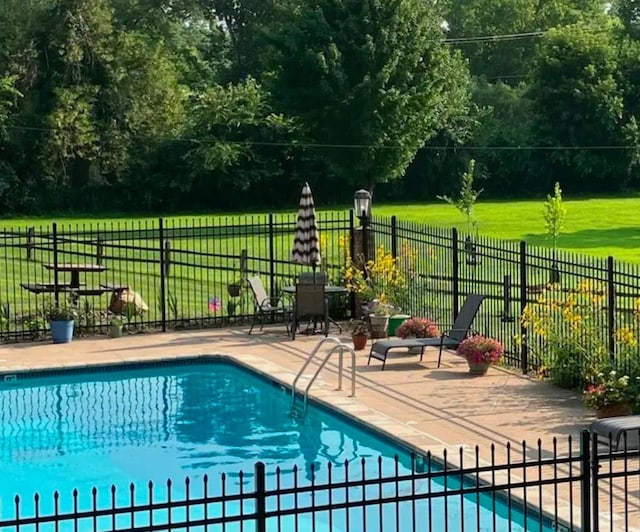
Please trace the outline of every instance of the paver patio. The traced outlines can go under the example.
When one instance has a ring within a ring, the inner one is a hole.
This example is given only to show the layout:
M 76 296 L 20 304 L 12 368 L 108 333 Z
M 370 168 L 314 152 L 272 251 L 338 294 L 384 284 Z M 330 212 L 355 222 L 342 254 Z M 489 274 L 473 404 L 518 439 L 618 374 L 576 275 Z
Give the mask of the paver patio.
M 566 452 L 568 435 L 574 438 L 573 448 L 577 450 L 580 430 L 588 426 L 595 416 L 583 406 L 579 394 L 544 383 L 498 368 L 491 368 L 486 376 L 471 376 L 464 360 L 449 352 L 444 353 L 441 367 L 436 370 L 437 350 L 426 350 L 423 363 L 419 363 L 418 356 L 390 355 L 384 372 L 377 360 L 367 366 L 368 348 L 356 353 L 356 397 L 350 398 L 350 355 L 346 354 L 343 390 L 337 392 L 337 357 L 329 363 L 311 389 L 311 397 L 341 409 L 346 414 L 360 419 L 424 452 L 430 450 L 439 457 L 445 447 L 456 456 L 461 445 L 470 452 L 478 444 L 481 459 L 488 461 L 491 443 L 495 444 L 499 458 L 504 459 L 507 441 L 512 445 L 512 461 L 520 460 L 522 450 L 534 457 L 538 454 L 537 442 L 540 438 L 542 451 L 550 455 L 557 437 L 557 451 Z M 54 367 L 69 367 L 174 358 L 202 354 L 223 354 L 287 384 L 291 383 L 312 349 L 322 337 L 297 337 L 295 342 L 288 339 L 282 326 L 272 326 L 261 333 L 246 335 L 247 328 L 129 335 L 118 339 L 99 337 L 76 340 L 70 344 L 37 343 L 6 345 L 0 349 L 0 374 Z M 521 445 L 524 439 L 528 444 L 525 450 Z

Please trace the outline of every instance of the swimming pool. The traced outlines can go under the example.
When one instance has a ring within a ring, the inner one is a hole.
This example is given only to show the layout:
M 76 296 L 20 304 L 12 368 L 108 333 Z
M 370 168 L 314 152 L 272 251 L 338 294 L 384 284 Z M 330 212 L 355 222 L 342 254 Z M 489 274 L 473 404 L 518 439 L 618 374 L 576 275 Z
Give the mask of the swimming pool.
M 171 500 L 186 496 L 184 480 L 187 475 L 195 492 L 206 472 L 210 480 L 209 491 L 220 489 L 219 479 L 224 478 L 228 490 L 250 488 L 254 483 L 252 476 L 257 460 L 266 464 L 268 488 L 279 482 L 304 484 L 343 481 L 347 470 L 350 479 L 410 473 L 412 461 L 409 450 L 313 403 L 301 419 L 291 418 L 291 397 L 284 388 L 234 364 L 220 361 L 197 359 L 188 364 L 143 366 L 22 378 L 0 384 L 0 478 L 12 480 L 0 483 L 0 519 L 12 518 L 14 495 L 21 494 L 20 514 L 34 514 L 33 493 L 40 493 L 40 514 L 54 512 L 53 490 L 59 490 L 58 512 L 73 510 L 72 491 L 77 487 L 79 508 L 92 508 L 91 488 L 97 487 L 97 508 L 111 506 L 111 485 L 117 486 L 113 501 L 119 505 L 144 504 L 149 500 L 148 481 L 154 483 L 154 496 L 166 497 L 166 481 L 172 479 Z M 497 499 L 482 496 L 478 506 L 475 497 L 442 497 L 419 509 L 407 503 L 367 509 L 367 530 L 396 530 L 398 521 L 422 530 L 430 519 L 431 530 L 454 530 L 494 530 L 525 530 L 523 513 Z M 362 510 L 355 509 L 328 517 L 325 513 L 303 516 L 297 524 L 300 530 L 362 530 L 355 523 L 363 523 Z M 528 530 L 554 530 L 551 526 L 528 517 Z M 350 495 L 340 489 L 329 495 L 335 502 Z M 426 489 L 441 492 L 445 485 L 435 480 Z M 282 530 L 294 529 L 295 518 L 288 516 Z M 109 521 L 102 518 L 97 529 L 111 530 Z M 80 523 L 79 530 L 94 530 L 94 523 Z M 409 488 L 389 485 L 390 491 Z M 446 487 L 451 490 L 456 481 L 450 479 Z M 138 489 L 131 493 L 129 485 L 133 482 Z M 360 492 L 379 488 L 353 488 Z

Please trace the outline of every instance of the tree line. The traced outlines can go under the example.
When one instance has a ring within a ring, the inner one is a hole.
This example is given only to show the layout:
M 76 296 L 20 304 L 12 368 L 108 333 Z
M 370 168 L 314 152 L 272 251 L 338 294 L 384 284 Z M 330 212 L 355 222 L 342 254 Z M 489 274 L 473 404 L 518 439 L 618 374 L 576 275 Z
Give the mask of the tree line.
M 640 10 L 636 0 L 451 0 L 440 2 L 417 0 L 19 0 L 0 0 L 0 213 L 171 211 L 287 206 L 296 201 L 302 181 L 310 181 L 317 203 L 347 203 L 356 188 L 371 187 L 379 199 L 428 200 L 458 189 L 465 167 L 474 158 L 476 178 L 488 196 L 529 196 L 548 192 L 558 180 L 567 193 L 609 193 L 639 188 Z

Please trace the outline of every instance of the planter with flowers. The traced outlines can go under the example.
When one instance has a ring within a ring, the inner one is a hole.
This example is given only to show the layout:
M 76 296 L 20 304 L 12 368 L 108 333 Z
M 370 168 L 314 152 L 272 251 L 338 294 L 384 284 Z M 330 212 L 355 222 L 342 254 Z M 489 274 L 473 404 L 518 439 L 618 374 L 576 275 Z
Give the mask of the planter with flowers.
M 372 339 L 387 337 L 388 332 L 389 320 L 394 311 L 394 306 L 375 300 L 368 305 L 364 315 L 368 317 L 370 334 Z
M 596 382 L 588 387 L 584 393 L 584 401 L 586 406 L 595 410 L 596 418 L 602 418 L 629 415 L 632 413 L 632 402 L 635 398 L 636 394 L 634 387 L 630 384 L 628 375 L 618 377 L 616 371 L 611 371 L 605 374 L 601 372 L 596 377 Z
M 486 374 L 489 366 L 500 361 L 504 353 L 504 345 L 498 340 L 480 335 L 475 335 L 467 338 L 461 342 L 457 349 L 457 353 L 465 358 L 469 366 L 469 370 L 471 374 L 480 375 Z
M 397 328 L 396 335 L 402 339 L 421 338 L 435 338 L 440 337 L 441 332 L 437 324 L 428 318 L 422 317 L 412 317 Z M 423 348 L 419 347 L 414 347 L 409 349 L 410 353 L 420 354 Z
M 79 310 L 72 302 L 68 301 L 51 302 L 45 309 L 45 316 L 50 324 L 51 334 L 53 343 L 68 343 L 72 341 L 75 321 L 79 316 Z

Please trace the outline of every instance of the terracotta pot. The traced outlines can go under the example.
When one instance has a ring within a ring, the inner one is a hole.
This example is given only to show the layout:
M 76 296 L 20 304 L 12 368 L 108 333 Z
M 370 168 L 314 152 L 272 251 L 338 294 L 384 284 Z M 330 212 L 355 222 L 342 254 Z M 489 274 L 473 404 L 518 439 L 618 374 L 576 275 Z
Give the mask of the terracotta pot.
M 630 415 L 632 414 L 632 409 L 631 405 L 627 402 L 622 402 L 618 403 L 612 404 L 598 408 L 595 412 L 597 418 L 603 418 L 623 416 Z
M 356 351 L 360 351 L 365 349 L 367 341 L 368 338 L 366 334 L 358 334 L 352 336 L 352 340 L 354 345 L 354 350 Z
M 467 361 L 469 368 L 469 373 L 476 375 L 482 375 L 486 374 L 491 364 L 490 362 L 474 362 L 468 359 Z

